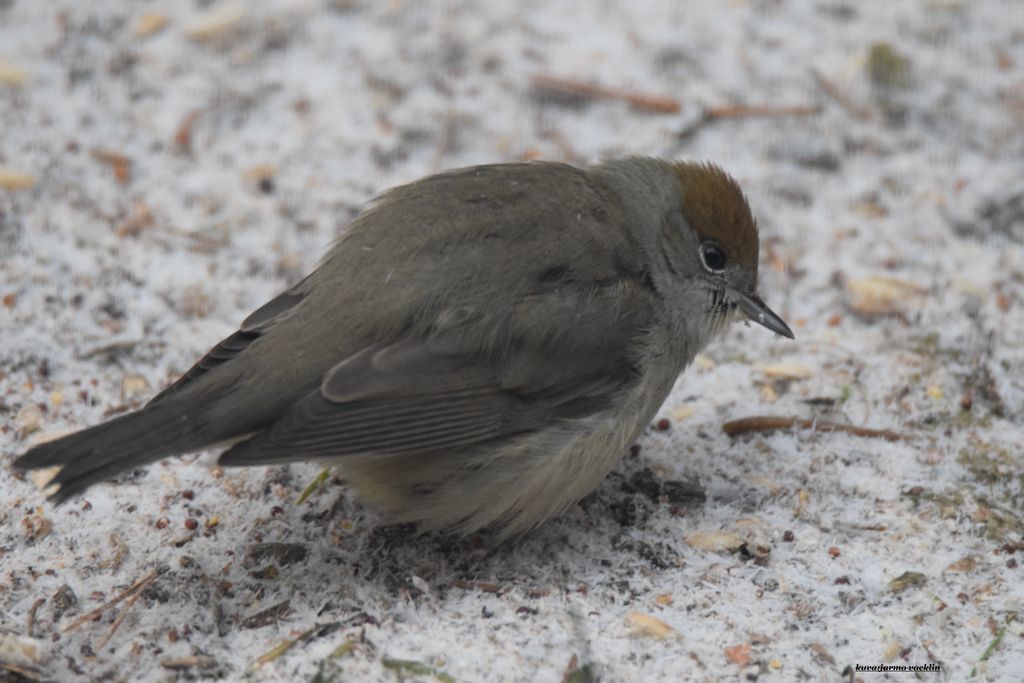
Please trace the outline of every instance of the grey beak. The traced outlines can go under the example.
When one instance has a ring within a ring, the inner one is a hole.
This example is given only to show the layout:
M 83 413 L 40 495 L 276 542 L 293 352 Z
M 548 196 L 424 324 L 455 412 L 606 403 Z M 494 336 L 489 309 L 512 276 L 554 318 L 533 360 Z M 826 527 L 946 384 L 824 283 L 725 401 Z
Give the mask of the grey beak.
M 775 313 L 756 295 L 750 295 L 734 290 L 733 292 L 740 310 L 752 321 L 780 335 L 794 339 L 794 335 L 786 323 Z

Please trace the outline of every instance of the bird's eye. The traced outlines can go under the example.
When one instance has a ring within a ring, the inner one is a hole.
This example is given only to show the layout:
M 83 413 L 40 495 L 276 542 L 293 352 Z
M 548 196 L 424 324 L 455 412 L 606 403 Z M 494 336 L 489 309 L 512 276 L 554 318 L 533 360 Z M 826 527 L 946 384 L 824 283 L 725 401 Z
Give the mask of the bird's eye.
M 707 270 L 713 273 L 720 273 L 724 271 L 728 260 L 724 250 L 717 244 L 713 242 L 704 242 L 700 247 L 700 254 L 703 264 Z

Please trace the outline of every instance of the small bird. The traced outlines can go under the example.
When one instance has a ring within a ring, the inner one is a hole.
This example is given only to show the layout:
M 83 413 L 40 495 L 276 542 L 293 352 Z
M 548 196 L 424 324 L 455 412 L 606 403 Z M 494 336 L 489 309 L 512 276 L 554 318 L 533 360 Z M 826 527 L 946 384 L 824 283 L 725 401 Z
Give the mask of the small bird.
M 521 534 L 556 515 L 597 487 L 652 419 L 684 369 L 726 323 L 743 316 L 786 338 L 793 332 L 757 295 L 759 232 L 738 183 L 716 165 L 632 157 L 580 168 L 551 161 L 484 165 L 445 172 L 387 191 L 354 220 L 312 274 L 258 309 L 187 372 L 138 411 L 30 449 L 13 463 L 22 470 L 58 466 L 51 498 L 60 502 L 117 473 L 175 455 L 226 444 L 219 464 L 245 467 L 314 459 L 338 466 L 363 503 L 381 512 L 384 521 L 464 533 L 491 528 L 502 537 Z

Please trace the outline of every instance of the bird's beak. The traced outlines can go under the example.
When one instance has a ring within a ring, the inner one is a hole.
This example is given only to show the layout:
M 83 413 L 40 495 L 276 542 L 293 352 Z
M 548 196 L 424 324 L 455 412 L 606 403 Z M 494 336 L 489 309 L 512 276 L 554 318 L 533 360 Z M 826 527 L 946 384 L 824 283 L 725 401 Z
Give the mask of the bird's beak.
M 752 321 L 780 335 L 793 339 L 794 335 L 786 323 L 775 313 L 756 295 L 747 295 L 735 289 L 733 292 L 740 310 Z

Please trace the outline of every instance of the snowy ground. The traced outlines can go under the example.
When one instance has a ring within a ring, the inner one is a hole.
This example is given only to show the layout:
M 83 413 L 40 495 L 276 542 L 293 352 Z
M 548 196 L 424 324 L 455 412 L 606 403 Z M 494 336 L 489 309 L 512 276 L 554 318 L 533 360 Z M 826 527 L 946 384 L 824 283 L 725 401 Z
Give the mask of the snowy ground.
M 300 506 L 294 500 L 319 471 L 314 465 L 218 472 L 212 454 L 159 463 L 57 510 L 45 502 L 35 480 L 0 471 L 0 680 L 297 680 L 586 681 L 915 679 L 854 671 L 855 665 L 941 665 L 925 680 L 1017 680 L 1024 669 L 1024 202 L 1024 8 L 1017 0 L 539 2 L 447 2 L 328 0 L 166 3 L 0 0 L 0 447 L 4 464 L 31 444 L 136 406 L 181 372 L 256 306 L 309 270 L 343 224 L 376 192 L 443 168 L 536 157 L 581 162 L 633 153 L 717 160 L 742 181 L 762 226 L 762 293 L 795 328 L 796 343 L 737 325 L 684 375 L 663 410 L 669 430 L 652 430 L 593 497 L 516 545 L 487 550 L 475 543 L 380 529 L 336 479 Z M 801 430 L 728 437 L 721 424 L 748 416 L 794 416 L 899 432 L 900 441 Z M 537 86 L 536 75 L 601 86 L 650 99 L 570 96 Z M 146 578 L 144 590 L 70 631 L 76 620 Z

